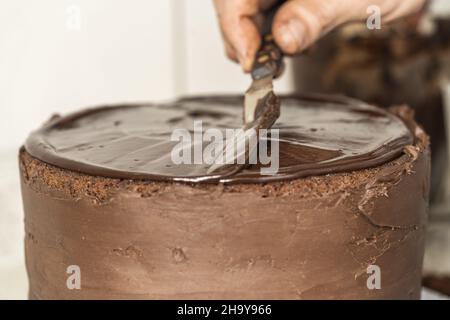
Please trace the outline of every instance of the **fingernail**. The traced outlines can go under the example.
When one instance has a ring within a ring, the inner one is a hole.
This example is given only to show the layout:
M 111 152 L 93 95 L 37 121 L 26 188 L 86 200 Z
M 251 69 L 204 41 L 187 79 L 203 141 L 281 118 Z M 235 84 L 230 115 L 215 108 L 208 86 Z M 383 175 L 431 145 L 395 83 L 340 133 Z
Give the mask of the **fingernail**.
M 303 24 L 296 20 L 292 20 L 279 27 L 279 32 L 280 44 L 283 49 L 289 53 L 295 54 L 302 49 L 304 45 L 303 40 L 304 42 L 304 28 Z
M 247 57 L 248 58 L 245 58 L 241 64 L 243 69 L 245 72 L 249 72 L 251 70 L 253 63 L 252 59 L 251 59 Z
M 249 72 L 249 71 L 251 68 L 253 63 L 251 58 L 250 58 L 244 54 L 240 53 L 238 53 L 238 59 L 240 64 L 242 68 L 245 72 Z

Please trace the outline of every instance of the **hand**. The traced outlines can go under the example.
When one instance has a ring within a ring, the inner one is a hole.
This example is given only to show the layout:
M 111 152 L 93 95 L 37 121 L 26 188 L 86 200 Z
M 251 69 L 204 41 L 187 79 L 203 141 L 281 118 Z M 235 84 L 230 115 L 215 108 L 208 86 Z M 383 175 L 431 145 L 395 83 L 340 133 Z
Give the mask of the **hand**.
M 385 23 L 420 10 L 427 0 L 288 0 L 278 10 L 273 21 L 272 32 L 278 45 L 286 54 L 293 55 L 299 53 L 311 45 L 323 35 L 339 25 L 353 21 L 365 21 L 368 17 L 367 8 L 372 5 L 377 5 L 381 10 L 382 23 Z M 275 0 L 214 0 L 222 33 L 224 39 L 226 52 L 229 58 L 241 64 L 245 72 L 249 72 L 253 63 L 254 57 L 261 44 L 261 37 L 258 29 L 262 22 L 266 11 L 278 1 Z

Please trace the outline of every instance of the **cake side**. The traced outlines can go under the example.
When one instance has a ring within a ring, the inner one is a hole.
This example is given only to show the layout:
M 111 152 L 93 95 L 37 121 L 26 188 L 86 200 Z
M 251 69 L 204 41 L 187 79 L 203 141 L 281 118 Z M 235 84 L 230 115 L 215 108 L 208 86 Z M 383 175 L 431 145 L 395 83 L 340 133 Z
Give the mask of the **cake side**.
M 410 127 L 416 138 L 416 144 L 404 148 L 404 154 L 397 159 L 371 169 L 264 184 L 203 185 L 112 179 L 85 175 L 46 164 L 22 150 L 20 156 L 22 187 L 25 215 L 27 268 L 30 282 L 30 297 L 36 299 L 323 299 L 406 299 L 419 297 L 428 198 L 429 158 L 428 139 L 421 129 L 410 121 Z M 366 285 L 368 265 L 378 265 L 381 271 L 381 290 L 369 290 Z M 80 266 L 81 290 L 70 290 L 67 286 L 67 268 L 72 265 Z M 396 109 L 400 115 L 406 109 Z

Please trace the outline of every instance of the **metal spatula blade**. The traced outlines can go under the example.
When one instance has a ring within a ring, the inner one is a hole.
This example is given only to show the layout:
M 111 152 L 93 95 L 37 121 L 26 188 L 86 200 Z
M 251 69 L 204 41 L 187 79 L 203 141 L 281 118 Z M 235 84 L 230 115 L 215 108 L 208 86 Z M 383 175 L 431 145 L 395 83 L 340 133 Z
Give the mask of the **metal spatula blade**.
M 255 62 L 252 68 L 252 83 L 245 95 L 244 108 L 244 125 L 239 134 L 236 134 L 232 141 L 228 141 L 223 153 L 235 151 L 234 156 L 234 160 L 245 158 L 245 164 L 239 164 L 236 160 L 232 165 L 214 164 L 208 169 L 208 175 L 219 171 L 226 172 L 231 175 L 241 170 L 249 164 L 248 159 L 255 151 L 256 145 L 248 142 L 251 141 L 259 141 L 259 129 L 269 129 L 276 121 L 280 114 L 280 101 L 273 91 L 273 79 L 278 77 L 282 72 L 284 68 L 283 57 L 282 51 L 277 46 L 271 33 L 271 29 L 273 17 L 278 7 L 277 5 L 269 14 L 263 32 L 262 45 L 255 58 Z

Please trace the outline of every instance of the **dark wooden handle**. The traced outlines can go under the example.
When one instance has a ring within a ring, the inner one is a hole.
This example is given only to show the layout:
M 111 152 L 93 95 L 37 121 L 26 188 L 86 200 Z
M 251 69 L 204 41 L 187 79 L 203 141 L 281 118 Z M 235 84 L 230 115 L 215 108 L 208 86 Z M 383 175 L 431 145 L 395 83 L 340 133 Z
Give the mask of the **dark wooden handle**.
M 256 55 L 251 74 L 253 79 L 257 80 L 268 76 L 277 77 L 282 73 L 284 67 L 283 58 L 283 54 L 280 48 L 276 44 L 272 32 L 272 26 L 274 17 L 277 11 L 285 1 L 279 0 L 266 14 L 266 18 L 263 26 L 262 27 L 262 43 L 260 49 Z
M 252 70 L 252 79 L 257 80 L 268 76 L 277 77 L 282 72 L 283 68 L 283 54 L 279 47 L 276 44 L 271 34 L 268 34 L 263 37 L 263 41 L 261 49 L 258 52 L 255 58 L 255 61 Z

